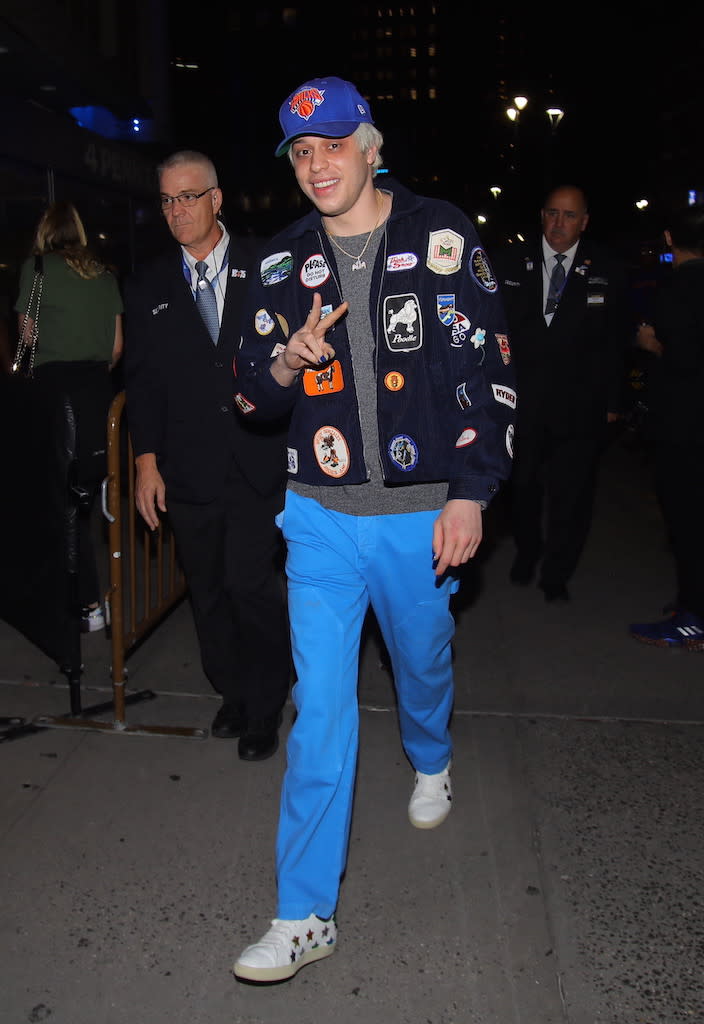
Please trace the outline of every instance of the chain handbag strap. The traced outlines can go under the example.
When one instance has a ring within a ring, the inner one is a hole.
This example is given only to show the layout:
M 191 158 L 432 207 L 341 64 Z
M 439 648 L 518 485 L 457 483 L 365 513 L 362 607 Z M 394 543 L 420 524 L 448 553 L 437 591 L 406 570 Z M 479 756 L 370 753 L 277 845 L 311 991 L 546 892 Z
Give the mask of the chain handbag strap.
M 21 372 L 23 363 L 28 353 L 28 359 L 25 376 L 32 377 L 38 340 L 39 326 L 39 315 L 43 283 L 43 267 L 41 255 L 36 255 L 35 260 L 35 271 L 27 307 L 23 320 L 16 354 L 12 367 L 12 373 Z M 31 319 L 32 323 L 31 332 L 28 332 L 28 324 Z

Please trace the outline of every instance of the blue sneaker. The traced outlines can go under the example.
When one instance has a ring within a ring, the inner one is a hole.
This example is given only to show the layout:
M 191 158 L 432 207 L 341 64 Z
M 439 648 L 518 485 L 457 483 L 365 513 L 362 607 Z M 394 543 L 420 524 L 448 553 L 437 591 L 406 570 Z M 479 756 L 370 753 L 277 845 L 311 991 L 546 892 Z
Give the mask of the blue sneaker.
M 629 631 L 632 637 L 642 642 L 666 648 L 683 647 L 691 651 L 704 651 L 704 619 L 691 613 L 680 610 L 667 619 L 656 623 L 630 624 Z

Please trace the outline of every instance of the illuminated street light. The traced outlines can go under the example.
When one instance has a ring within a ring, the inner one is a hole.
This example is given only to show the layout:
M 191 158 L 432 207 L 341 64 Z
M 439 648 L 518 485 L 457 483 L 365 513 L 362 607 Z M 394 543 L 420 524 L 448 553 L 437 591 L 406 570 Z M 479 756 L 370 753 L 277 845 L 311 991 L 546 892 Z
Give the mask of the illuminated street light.
M 485 224 L 487 219 L 483 214 L 478 214 L 476 218 L 478 224 Z
M 647 199 L 644 198 L 636 201 L 635 205 L 638 210 L 642 210 L 648 207 L 649 203 Z
M 520 112 L 525 108 L 528 102 L 528 98 L 524 96 L 520 95 L 513 98 L 513 103 L 516 109 Z
M 515 107 L 510 107 L 506 109 L 506 114 L 509 119 L 513 122 L 517 120 L 519 112 Z
M 497 185 L 495 185 L 490 187 L 489 191 L 493 194 L 494 199 L 498 199 L 498 196 L 502 193 L 502 189 Z
M 557 107 L 551 107 L 546 110 L 546 113 L 549 119 L 553 134 L 555 132 L 564 115 L 564 110 Z

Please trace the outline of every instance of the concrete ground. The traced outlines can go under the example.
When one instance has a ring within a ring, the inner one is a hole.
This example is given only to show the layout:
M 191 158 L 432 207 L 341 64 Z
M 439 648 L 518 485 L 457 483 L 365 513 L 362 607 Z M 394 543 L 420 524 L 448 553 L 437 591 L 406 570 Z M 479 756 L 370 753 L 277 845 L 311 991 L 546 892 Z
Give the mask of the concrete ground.
M 239 761 L 233 741 L 83 728 L 46 728 L 0 743 L 1 1024 L 314 1024 L 333 1019 L 340 1024 L 672 1024 L 703 1021 L 704 655 L 644 647 L 628 637 L 627 623 L 656 619 L 675 585 L 646 457 L 624 436 L 614 438 L 603 459 L 594 524 L 567 606 L 546 605 L 536 587 L 516 588 L 506 580 L 512 556 L 499 502 L 487 515 L 487 541 L 457 600 L 454 811 L 438 830 L 416 831 L 406 820 L 413 775 L 399 744 L 392 685 L 371 630 L 362 651 L 360 761 L 348 868 L 338 908 L 339 940 L 335 956 L 305 968 L 288 983 L 267 987 L 238 983 L 230 967 L 241 948 L 264 932 L 274 911 L 273 849 L 285 744 L 271 760 L 253 765 Z M 152 691 L 156 698 L 126 707 L 129 724 L 207 729 L 218 704 L 201 672 L 189 608 L 183 602 L 129 658 L 129 692 Z M 69 713 L 67 687 L 55 665 L 12 628 L 0 622 L 0 715 L 25 719 Z M 83 637 L 83 707 L 111 699 L 109 643 L 103 633 Z M 292 719 L 289 705 L 281 733 L 284 740 Z

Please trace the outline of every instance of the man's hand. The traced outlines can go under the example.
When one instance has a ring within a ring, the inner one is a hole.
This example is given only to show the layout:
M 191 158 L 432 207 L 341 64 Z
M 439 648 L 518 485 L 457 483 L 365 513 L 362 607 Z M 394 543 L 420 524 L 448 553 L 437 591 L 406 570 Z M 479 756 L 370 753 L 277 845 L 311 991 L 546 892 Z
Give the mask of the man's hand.
M 482 510 L 479 502 L 462 499 L 453 499 L 448 501 L 435 522 L 433 533 L 433 550 L 436 576 L 442 576 L 450 566 L 456 567 L 465 563 L 476 554 L 483 535 L 482 518 Z
M 302 368 L 317 368 L 334 357 L 335 351 L 325 338 L 326 333 L 347 311 L 349 304 L 345 301 L 321 319 L 320 313 L 322 304 L 321 295 L 315 292 L 311 310 L 303 326 L 292 335 L 285 349 L 272 364 L 271 371 L 276 381 L 284 386 L 289 386 Z
M 157 510 L 166 512 L 165 494 L 166 490 L 164 481 L 157 467 L 155 453 L 145 453 L 135 458 L 136 468 L 135 499 L 137 509 L 151 530 L 157 529 L 160 521 Z

